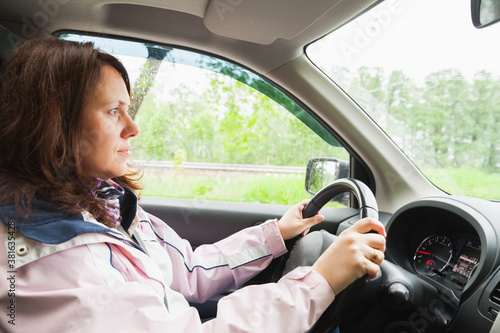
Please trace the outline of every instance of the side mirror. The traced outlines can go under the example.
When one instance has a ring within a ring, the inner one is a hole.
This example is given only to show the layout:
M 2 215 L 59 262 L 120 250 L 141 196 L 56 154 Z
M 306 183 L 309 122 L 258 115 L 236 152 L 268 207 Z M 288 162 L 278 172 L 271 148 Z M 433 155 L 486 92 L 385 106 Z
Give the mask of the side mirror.
M 349 177 L 349 163 L 350 162 L 334 158 L 312 158 L 308 163 L 306 172 L 305 187 L 306 192 L 313 195 L 320 191 L 324 187 L 328 185 L 337 179 Z M 343 193 L 332 199 L 332 201 L 339 202 L 344 205 L 348 205 L 349 197 L 348 193 Z
M 500 20 L 500 0 L 471 0 L 471 9 L 472 19 L 473 23 L 476 28 L 482 28 L 492 24 Z

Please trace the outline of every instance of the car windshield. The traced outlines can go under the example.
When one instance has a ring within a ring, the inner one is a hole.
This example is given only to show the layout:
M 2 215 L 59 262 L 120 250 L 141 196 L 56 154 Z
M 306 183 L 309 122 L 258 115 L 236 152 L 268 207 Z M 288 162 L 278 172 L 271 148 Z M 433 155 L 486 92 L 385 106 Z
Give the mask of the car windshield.
M 324 72 L 370 116 L 405 153 L 426 176 L 433 183 L 447 193 L 472 196 L 488 199 L 500 200 L 500 129 L 500 48 L 497 43 L 500 33 L 500 23 L 481 29 L 474 28 L 471 18 L 470 0 L 415 1 L 407 0 L 390 0 L 381 3 L 325 37 L 308 46 L 306 55 Z

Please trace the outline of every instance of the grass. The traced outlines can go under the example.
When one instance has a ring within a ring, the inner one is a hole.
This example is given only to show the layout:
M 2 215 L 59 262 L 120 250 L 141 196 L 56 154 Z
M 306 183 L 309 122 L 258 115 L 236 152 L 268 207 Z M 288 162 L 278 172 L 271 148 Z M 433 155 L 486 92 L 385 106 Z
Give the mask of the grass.
M 482 170 L 470 169 L 457 169 L 431 170 L 425 170 L 425 174 L 428 176 L 430 181 L 447 193 L 468 196 L 485 199 L 491 199 L 500 200 L 500 173 L 490 173 Z
M 247 176 L 221 176 L 205 175 L 187 176 L 180 172 L 168 173 L 152 175 L 145 175 L 143 179 L 145 189 L 142 195 L 147 196 L 158 196 L 179 198 L 226 201 L 241 202 L 249 202 L 273 204 L 291 205 L 311 196 L 304 191 L 304 175 L 269 176 L 261 175 Z

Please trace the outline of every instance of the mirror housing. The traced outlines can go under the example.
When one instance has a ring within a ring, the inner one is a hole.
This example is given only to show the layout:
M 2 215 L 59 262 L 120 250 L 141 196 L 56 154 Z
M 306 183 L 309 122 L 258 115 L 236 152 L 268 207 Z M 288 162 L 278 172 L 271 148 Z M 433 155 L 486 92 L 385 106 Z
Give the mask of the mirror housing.
M 483 28 L 499 21 L 500 19 L 500 0 L 471 0 L 471 9 L 472 19 L 473 23 L 476 28 Z
M 320 191 L 323 188 L 338 179 L 349 177 L 349 163 L 350 162 L 338 159 L 325 157 L 327 158 L 316 158 L 310 159 L 307 166 L 305 182 L 305 189 L 307 193 L 314 195 Z M 348 193 L 343 193 L 332 199 L 332 201 L 339 202 L 344 205 L 348 205 L 349 199 Z

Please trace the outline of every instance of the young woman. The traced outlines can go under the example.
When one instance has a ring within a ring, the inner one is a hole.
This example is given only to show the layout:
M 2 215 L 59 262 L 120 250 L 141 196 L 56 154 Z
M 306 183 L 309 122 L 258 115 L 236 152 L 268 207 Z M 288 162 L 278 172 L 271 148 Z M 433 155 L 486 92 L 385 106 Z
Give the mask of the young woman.
M 35 39 L 22 44 L 2 67 L 0 83 L 0 217 L 5 236 L 0 245 L 0 268 L 8 279 L 0 278 L 1 307 L 7 312 L 0 321 L 2 331 L 83 332 L 241 332 L 303 332 L 310 328 L 338 293 L 356 279 L 366 274 L 371 278 L 377 276 L 385 247 L 385 232 L 381 222 L 363 219 L 347 230 L 335 241 L 312 267 L 298 267 L 276 283 L 242 288 L 219 301 L 217 318 L 202 323 L 196 310 L 188 305 L 189 301 L 202 302 L 226 290 L 238 287 L 262 270 L 275 258 L 286 252 L 283 241 L 294 237 L 324 219 L 319 215 L 303 220 L 301 213 L 306 201 L 293 206 L 280 220 L 270 220 L 258 226 L 246 229 L 215 244 L 198 247 L 195 251 L 166 224 L 142 210 L 134 192 L 140 189 L 136 175 L 128 170 L 129 139 L 139 135 L 139 128 L 127 113 L 130 102 L 130 83 L 125 69 L 117 59 L 95 49 L 91 43 L 84 44 L 52 39 Z M 379 234 L 364 234 L 373 229 Z

